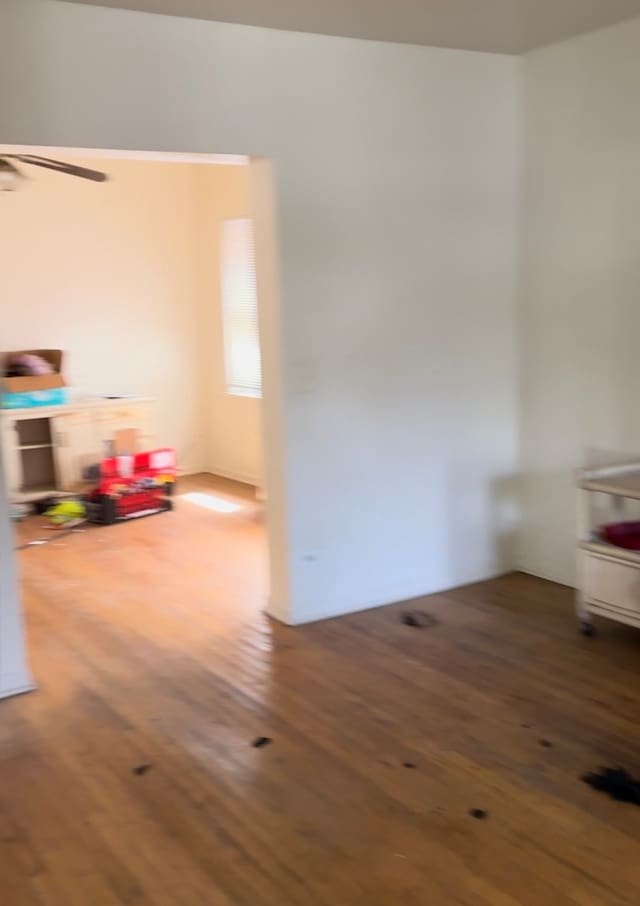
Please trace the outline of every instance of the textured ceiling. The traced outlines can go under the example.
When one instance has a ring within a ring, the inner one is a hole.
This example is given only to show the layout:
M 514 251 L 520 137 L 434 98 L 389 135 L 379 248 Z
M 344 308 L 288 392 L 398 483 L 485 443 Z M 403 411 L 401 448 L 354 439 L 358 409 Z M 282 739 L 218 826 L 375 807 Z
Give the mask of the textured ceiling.
M 618 22 L 640 14 L 640 0 L 70 0 L 74 2 L 292 30 L 340 36 L 506 53 L 518 53 Z

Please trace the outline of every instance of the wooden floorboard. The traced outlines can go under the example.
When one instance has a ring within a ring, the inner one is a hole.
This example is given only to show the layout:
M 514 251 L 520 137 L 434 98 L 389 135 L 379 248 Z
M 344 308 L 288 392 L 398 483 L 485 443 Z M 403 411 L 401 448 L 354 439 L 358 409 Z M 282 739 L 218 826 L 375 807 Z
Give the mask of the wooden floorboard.
M 519 574 L 413 602 L 437 618 L 436 626 L 420 630 L 402 625 L 403 604 L 292 630 L 271 622 L 263 613 L 266 597 L 265 541 L 261 513 L 249 489 L 202 475 L 182 482 L 180 490 L 238 503 L 238 511 L 224 514 L 178 497 L 176 512 L 108 528 L 95 528 L 19 552 L 31 662 L 40 691 L 0 703 L 0 885 L 2 906 L 118 906 L 124 904 L 207 906 L 636 906 L 640 901 L 640 809 L 611 801 L 579 782 L 584 771 L 619 763 L 640 774 L 640 632 L 603 621 L 593 641 L 578 635 L 570 590 Z M 18 540 L 53 536 L 35 519 L 18 529 Z M 257 750 L 250 742 L 263 734 L 274 742 Z M 472 807 L 489 813 L 484 821 L 469 816 Z M 151 764 L 142 776 L 132 769 Z

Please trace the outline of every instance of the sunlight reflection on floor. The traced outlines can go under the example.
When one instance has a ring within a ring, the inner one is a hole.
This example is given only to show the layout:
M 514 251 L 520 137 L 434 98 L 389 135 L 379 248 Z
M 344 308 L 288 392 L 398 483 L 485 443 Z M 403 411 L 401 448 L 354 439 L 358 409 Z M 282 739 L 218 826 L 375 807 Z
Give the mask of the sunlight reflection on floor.
M 219 513 L 229 514 L 237 512 L 243 509 L 242 505 L 214 494 L 202 492 L 190 492 L 180 495 L 180 499 Z

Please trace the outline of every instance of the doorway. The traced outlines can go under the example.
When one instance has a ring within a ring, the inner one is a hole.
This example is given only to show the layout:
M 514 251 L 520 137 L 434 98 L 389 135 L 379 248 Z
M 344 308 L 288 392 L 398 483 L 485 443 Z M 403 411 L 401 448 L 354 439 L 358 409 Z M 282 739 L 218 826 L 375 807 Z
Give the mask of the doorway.
M 61 551 L 84 544 L 80 531 L 93 538 L 73 583 L 84 573 L 89 585 L 99 580 L 87 575 L 93 549 L 112 550 L 99 567 L 129 577 L 128 592 L 118 585 L 118 596 L 131 597 L 135 583 L 133 566 L 145 549 L 173 564 L 177 576 L 203 558 L 211 563 L 213 588 L 216 564 L 230 563 L 228 542 L 249 538 L 245 574 L 254 576 L 245 605 L 286 619 L 286 593 L 269 591 L 267 559 L 276 580 L 285 573 L 277 559 L 283 557 L 282 480 L 278 473 L 279 400 L 270 399 L 270 388 L 279 386 L 277 299 L 272 174 L 270 161 L 217 155 L 146 155 L 107 151 L 33 148 L 27 150 L 105 170 L 110 178 L 106 183 L 85 185 L 60 173 L 34 170 L 0 213 L 11 224 L 12 262 L 7 281 L 16 304 L 6 323 L 5 353 L 55 348 L 62 352 L 66 401 L 58 407 L 43 407 L 37 420 L 2 409 L 4 462 L 10 503 L 29 506 L 54 492 L 68 497 L 84 493 L 90 472 L 105 456 L 109 445 L 124 434 L 140 453 L 167 448 L 175 451 L 179 478 L 171 503 L 180 517 L 161 515 L 129 526 L 77 527 L 63 537 L 34 514 L 16 525 L 12 547 L 21 547 L 25 578 L 34 554 L 41 556 L 40 588 L 47 584 L 46 558 L 59 565 Z M 198 522 L 189 557 L 167 527 L 177 524 L 182 538 L 188 535 L 186 519 Z M 28 450 L 15 442 L 46 423 L 47 442 Z M 250 350 L 252 340 L 258 351 L 258 372 Z M 3 590 L 1 611 L 6 612 L 9 596 Z M 264 517 L 265 497 L 269 506 L 268 534 Z M 8 426 L 20 420 L 19 432 Z

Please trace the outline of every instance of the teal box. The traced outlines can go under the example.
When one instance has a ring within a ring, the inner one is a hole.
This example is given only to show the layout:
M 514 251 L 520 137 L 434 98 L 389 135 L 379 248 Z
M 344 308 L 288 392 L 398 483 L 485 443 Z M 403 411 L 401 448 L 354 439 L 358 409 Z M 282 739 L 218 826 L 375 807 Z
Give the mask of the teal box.
M 42 406 L 62 405 L 68 403 L 69 399 L 69 392 L 67 387 L 58 387 L 50 389 L 16 392 L 4 392 L 0 393 L 0 408 L 7 409 L 18 409 Z

